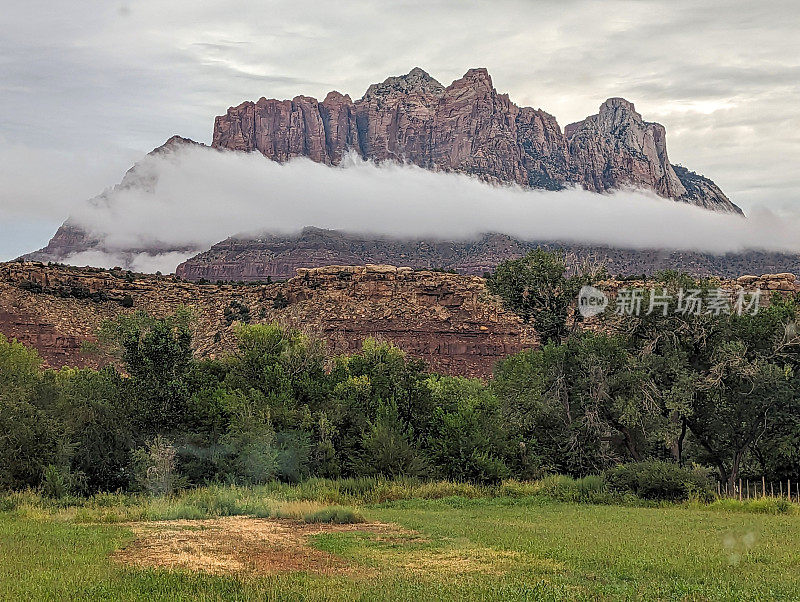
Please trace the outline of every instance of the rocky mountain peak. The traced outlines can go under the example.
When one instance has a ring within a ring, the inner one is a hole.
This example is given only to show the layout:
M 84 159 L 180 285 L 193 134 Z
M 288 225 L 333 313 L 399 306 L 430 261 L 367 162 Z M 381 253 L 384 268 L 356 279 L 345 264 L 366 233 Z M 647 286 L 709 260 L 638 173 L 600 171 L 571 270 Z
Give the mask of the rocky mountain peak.
M 178 135 L 173 135 L 162 145 L 152 150 L 149 154 L 157 154 L 166 151 L 172 151 L 179 148 L 187 146 L 203 146 L 202 144 L 188 138 L 182 137 Z
M 347 94 L 343 94 L 335 90 L 329 91 L 322 103 L 324 104 L 343 103 L 348 104 L 352 104 L 351 97 Z
M 633 103 L 621 97 L 613 97 L 608 99 L 600 106 L 599 113 L 602 114 L 610 112 L 615 112 L 620 109 L 630 112 L 640 119 L 641 119 L 641 115 L 636 111 Z
M 494 90 L 492 79 L 486 68 L 471 68 L 461 78 L 455 81 L 446 89 L 450 91 L 466 88 L 467 89 L 478 91 L 484 94 L 493 92 Z
M 373 84 L 369 86 L 362 100 L 367 101 L 375 97 L 381 97 L 393 94 L 413 94 L 411 93 L 439 96 L 444 92 L 444 86 L 425 71 L 419 67 L 415 67 L 408 74 L 399 76 L 393 76 L 388 78 L 379 84 Z
M 481 67 L 479 68 L 472 68 L 468 70 L 462 78 L 463 80 L 473 82 L 484 82 L 490 86 L 492 86 L 492 79 L 486 68 Z

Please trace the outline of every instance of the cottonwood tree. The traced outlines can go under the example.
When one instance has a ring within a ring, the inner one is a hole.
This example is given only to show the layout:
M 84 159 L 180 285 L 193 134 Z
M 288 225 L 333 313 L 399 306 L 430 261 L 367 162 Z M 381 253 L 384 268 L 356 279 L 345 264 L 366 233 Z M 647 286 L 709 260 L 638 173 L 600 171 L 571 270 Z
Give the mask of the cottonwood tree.
M 684 443 L 689 437 L 699 448 L 698 459 L 712 464 L 718 469 L 720 477 L 732 489 L 737 482 L 746 456 L 766 449 L 763 442 L 769 440 L 794 415 L 797 396 L 796 372 L 800 339 L 796 334 L 797 304 L 795 299 L 775 297 L 769 306 L 754 314 L 720 313 L 681 313 L 673 310 L 627 317 L 616 327 L 630 338 L 632 353 L 636 353 L 647 367 L 663 415 L 671 426 L 665 432 L 678 460 L 684 461 Z M 658 282 L 664 292 L 674 295 L 680 288 L 698 290 L 701 298 L 710 291 L 711 283 L 674 273 L 660 275 Z
M 543 344 L 562 341 L 569 333 L 568 322 L 571 307 L 575 302 L 581 287 L 597 280 L 605 274 L 604 270 L 586 265 L 574 267 L 572 275 L 568 273 L 566 255 L 561 251 L 551 251 L 536 249 L 521 258 L 502 262 L 487 279 L 488 290 L 501 298 L 504 306 L 518 315 L 525 321 L 533 324 Z M 580 314 L 573 314 L 574 319 L 580 319 Z

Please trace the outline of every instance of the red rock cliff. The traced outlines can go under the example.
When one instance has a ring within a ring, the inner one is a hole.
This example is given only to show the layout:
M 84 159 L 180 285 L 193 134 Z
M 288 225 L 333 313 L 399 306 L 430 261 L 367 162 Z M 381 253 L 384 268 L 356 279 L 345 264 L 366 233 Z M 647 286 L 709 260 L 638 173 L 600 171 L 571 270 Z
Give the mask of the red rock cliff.
M 325 164 L 337 164 L 346 152 L 353 151 L 368 159 L 407 161 L 425 168 L 471 174 L 491 182 L 509 182 L 537 188 L 558 189 L 573 183 L 598 192 L 624 187 L 648 188 L 661 196 L 719 211 L 742 213 L 715 184 L 704 178 L 705 186 L 692 185 L 668 160 L 664 126 L 644 121 L 631 102 L 615 97 L 602 104 L 599 113 L 569 126 L 562 132 L 555 118 L 542 110 L 517 106 L 504 94 L 498 94 L 486 69 L 472 69 L 446 88 L 419 67 L 406 75 L 389 78 L 380 84 L 373 84 L 359 101 L 332 91 L 321 103 L 304 95 L 284 101 L 263 98 L 234 107 L 215 119 L 213 147 L 258 152 L 281 162 L 300 155 Z
M 100 365 L 109 359 L 82 352 L 83 342 L 92 341 L 101 321 L 122 313 L 142 309 L 156 316 L 172 313 L 181 305 L 192 307 L 196 320 L 195 344 L 199 356 L 213 355 L 235 347 L 231 310 L 247 306 L 251 322 L 278 322 L 305 330 L 325 340 L 331 354 L 354 353 L 368 336 L 393 342 L 412 356 L 425 360 L 432 369 L 445 373 L 472 376 L 489 376 L 496 360 L 536 344 L 536 333 L 516 316 L 503 310 L 496 299 L 488 294 L 482 278 L 400 268 L 385 265 L 339 266 L 298 270 L 298 275 L 284 283 L 258 286 L 198 285 L 164 277 L 132 275 L 122 271 L 13 262 L 0 265 L 0 332 L 37 349 L 50 366 L 77 365 Z M 280 294 L 289 304 L 274 303 Z M 123 305 L 127 296 L 134 304 L 129 308 Z

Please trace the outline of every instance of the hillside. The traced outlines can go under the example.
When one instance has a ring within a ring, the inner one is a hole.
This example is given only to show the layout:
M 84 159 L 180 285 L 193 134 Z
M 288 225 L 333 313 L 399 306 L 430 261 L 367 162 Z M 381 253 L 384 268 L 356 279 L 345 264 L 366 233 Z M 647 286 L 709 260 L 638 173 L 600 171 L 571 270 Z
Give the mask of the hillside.
M 274 321 L 300 328 L 327 341 L 331 355 L 354 351 L 369 336 L 393 342 L 413 356 L 425 360 L 433 369 L 447 373 L 475 376 L 488 376 L 496 359 L 536 344 L 535 332 L 488 295 L 482 278 L 382 266 L 339 266 L 299 271 L 299 275 L 285 282 L 268 285 L 203 285 L 179 281 L 173 278 L 87 268 L 13 262 L 0 265 L 0 332 L 37 349 L 50 366 L 83 365 L 97 366 L 110 359 L 82 351 L 85 342 L 94 340 L 94 334 L 104 319 L 140 309 L 159 316 L 174 312 L 181 304 L 192 308 L 196 317 L 196 347 L 200 356 L 211 356 L 234 346 L 233 324 L 237 321 L 260 322 Z M 133 305 L 124 308 L 128 296 Z

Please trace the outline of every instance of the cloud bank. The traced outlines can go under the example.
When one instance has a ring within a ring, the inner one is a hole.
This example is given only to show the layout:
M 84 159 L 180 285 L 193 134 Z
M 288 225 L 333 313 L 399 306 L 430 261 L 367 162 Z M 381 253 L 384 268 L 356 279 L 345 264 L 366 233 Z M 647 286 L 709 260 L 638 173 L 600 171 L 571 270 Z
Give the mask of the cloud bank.
M 708 211 L 657 197 L 651 193 L 630 190 L 601 195 L 574 188 L 556 192 L 489 185 L 462 174 L 435 173 L 413 166 L 388 163 L 378 165 L 352 157 L 336 168 L 297 158 L 283 165 L 263 158 L 260 154 L 221 152 L 203 147 L 187 147 L 166 155 L 148 156 L 140 164 L 140 172 L 157 181 L 150 191 L 136 187 L 109 191 L 73 212 L 72 220 L 105 242 L 106 256 L 94 251 L 68 258 L 73 264 L 119 265 L 120 252 L 128 249 L 159 248 L 164 254 L 136 256 L 133 266 L 144 271 L 171 271 L 185 258 L 229 236 L 271 232 L 291 235 L 308 226 L 403 238 L 471 239 L 487 232 L 498 232 L 526 240 L 553 240 L 635 248 L 685 249 L 717 253 L 755 249 L 774 251 L 800 251 L 797 216 L 778 215 L 765 209 L 753 211 L 748 219 Z

